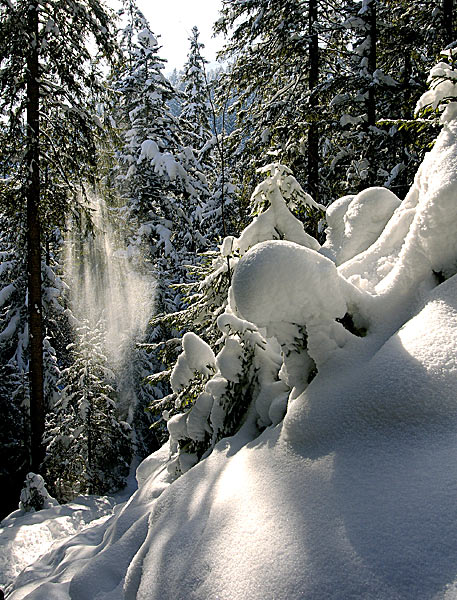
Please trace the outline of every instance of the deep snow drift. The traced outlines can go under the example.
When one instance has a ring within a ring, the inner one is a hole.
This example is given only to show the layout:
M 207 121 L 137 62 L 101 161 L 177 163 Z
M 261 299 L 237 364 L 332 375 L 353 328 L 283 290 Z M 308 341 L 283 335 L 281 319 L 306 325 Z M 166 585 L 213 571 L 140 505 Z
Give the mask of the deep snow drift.
M 392 194 L 378 188 L 341 201 L 330 209 L 328 242 L 321 248 L 300 237 L 282 243 L 264 239 L 241 257 L 234 274 L 229 306 L 221 321 L 248 320 L 282 349 L 285 362 L 289 356 L 290 319 L 307 330 L 308 348 L 285 365 L 289 378 L 299 381 L 300 360 L 313 360 L 318 372 L 310 384 L 303 380 L 290 396 L 285 420 L 258 433 L 259 413 L 254 405 L 240 433 L 218 443 L 211 455 L 176 479 L 167 467 L 170 449 L 166 446 L 142 463 L 138 470 L 139 489 L 110 519 L 58 546 L 17 577 L 10 600 L 217 600 L 373 599 L 392 600 L 457 599 L 457 230 L 457 122 L 446 117 L 442 133 L 424 162 L 406 199 L 400 204 Z M 220 369 L 222 362 L 190 335 L 173 384 L 183 386 L 193 368 Z M 347 310 L 364 338 L 349 331 L 338 321 Z M 193 348 L 202 353 L 190 359 Z

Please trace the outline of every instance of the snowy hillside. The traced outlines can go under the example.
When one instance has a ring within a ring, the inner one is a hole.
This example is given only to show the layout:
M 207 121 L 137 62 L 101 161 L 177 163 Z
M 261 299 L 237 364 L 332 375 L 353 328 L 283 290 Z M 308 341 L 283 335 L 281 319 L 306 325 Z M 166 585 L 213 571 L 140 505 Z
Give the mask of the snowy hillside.
M 17 577 L 8 599 L 38 600 L 267 600 L 376 598 L 386 600 L 449 599 L 457 597 L 457 218 L 457 122 L 453 105 L 443 115 L 443 131 L 420 169 L 406 199 L 401 204 L 391 193 L 378 187 L 338 201 L 328 211 L 327 243 L 321 248 L 306 241 L 262 241 L 242 255 L 235 270 L 226 318 L 249 321 L 272 343 L 282 347 L 285 362 L 280 374 L 292 389 L 285 418 L 256 435 L 262 404 L 252 405 L 244 426 L 234 437 L 220 441 L 210 455 L 177 479 L 170 467 L 168 446 L 144 461 L 138 469 L 139 490 L 106 521 L 56 547 Z M 307 349 L 292 353 L 290 337 L 293 323 L 307 329 Z M 309 385 L 307 376 L 310 360 L 318 371 Z M 350 315 L 354 327 L 345 327 L 345 314 Z M 208 354 L 216 370 L 223 365 Z M 276 397 L 271 397 L 269 407 L 274 409 Z

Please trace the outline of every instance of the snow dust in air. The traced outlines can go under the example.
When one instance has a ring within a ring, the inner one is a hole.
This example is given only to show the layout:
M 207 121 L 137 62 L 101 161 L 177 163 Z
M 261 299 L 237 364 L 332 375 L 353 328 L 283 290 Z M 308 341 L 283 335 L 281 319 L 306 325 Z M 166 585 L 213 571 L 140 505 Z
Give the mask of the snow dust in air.
M 155 284 L 151 272 L 140 272 L 131 262 L 123 235 L 116 226 L 117 213 L 115 209 L 109 209 L 102 198 L 95 195 L 90 198 L 89 208 L 91 224 L 87 217 L 82 217 L 82 227 L 70 225 L 67 240 L 67 257 L 66 266 L 67 276 L 71 282 L 72 295 L 70 299 L 71 308 L 76 319 L 86 321 L 90 328 L 101 328 L 104 332 L 106 355 L 114 367 L 122 364 L 125 352 L 132 344 L 141 339 L 153 310 Z

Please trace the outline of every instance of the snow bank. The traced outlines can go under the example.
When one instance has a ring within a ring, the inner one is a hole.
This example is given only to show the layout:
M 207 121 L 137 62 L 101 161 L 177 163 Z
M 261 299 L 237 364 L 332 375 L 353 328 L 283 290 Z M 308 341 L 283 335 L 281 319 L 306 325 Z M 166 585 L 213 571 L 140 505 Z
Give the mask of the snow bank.
M 92 522 L 90 527 L 81 531 L 59 545 L 54 545 L 51 551 L 22 572 L 16 579 L 13 590 L 7 599 L 16 600 L 25 598 L 34 599 L 58 600 L 72 598 L 80 600 L 93 600 L 100 591 L 100 598 L 109 599 L 122 598 L 122 586 L 127 567 L 147 534 L 149 514 L 156 499 L 169 484 L 168 473 L 165 466 L 169 455 L 169 449 L 166 444 L 163 448 L 143 461 L 137 469 L 139 488 L 135 494 L 124 504 L 117 505 L 113 515 L 103 522 Z
M 457 505 L 455 501 L 457 400 L 456 356 L 457 346 L 457 281 L 455 277 L 432 293 L 421 312 L 358 369 L 348 371 L 348 363 L 322 374 L 292 406 L 283 428 L 267 429 L 259 439 L 241 447 L 238 439 L 221 441 L 214 453 L 167 488 L 156 501 L 150 516 L 147 536 L 128 568 L 123 592 L 109 593 L 102 590 L 94 571 L 91 579 L 93 598 L 137 600 L 221 600 L 308 599 L 374 598 L 405 599 L 453 597 L 451 591 L 457 579 Z M 69 594 L 75 600 L 85 600 L 86 595 Z
M 457 237 L 455 233 L 457 228 L 457 124 L 454 120 L 444 127 L 436 142 L 432 151 L 427 154 L 417 174 L 413 185 L 405 199 L 394 214 L 376 242 L 364 252 L 340 266 L 340 274 L 361 289 L 384 298 L 388 295 L 399 298 L 422 282 L 432 279 L 433 270 L 449 277 L 457 271 Z

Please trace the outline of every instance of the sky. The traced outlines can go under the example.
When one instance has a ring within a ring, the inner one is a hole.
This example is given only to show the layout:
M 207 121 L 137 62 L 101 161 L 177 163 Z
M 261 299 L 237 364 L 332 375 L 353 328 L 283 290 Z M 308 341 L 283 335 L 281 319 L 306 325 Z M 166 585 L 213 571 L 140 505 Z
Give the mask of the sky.
M 196 25 L 200 32 L 200 40 L 205 46 L 202 54 L 211 64 L 215 59 L 217 50 L 221 48 L 224 37 L 212 38 L 212 27 L 218 16 L 218 11 L 221 5 L 220 0 L 137 0 L 137 4 L 150 23 L 151 29 L 155 35 L 160 35 L 159 42 L 162 47 L 159 55 L 169 61 L 165 71 L 170 73 L 175 68 L 179 69 L 185 64 L 189 48 L 188 40 L 192 27 Z

